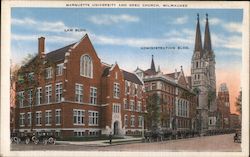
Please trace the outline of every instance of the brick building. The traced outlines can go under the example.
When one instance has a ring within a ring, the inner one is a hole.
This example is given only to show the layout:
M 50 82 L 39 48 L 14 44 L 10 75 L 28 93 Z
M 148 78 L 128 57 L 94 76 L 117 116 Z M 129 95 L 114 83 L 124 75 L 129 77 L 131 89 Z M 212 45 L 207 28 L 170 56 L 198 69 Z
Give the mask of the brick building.
M 229 91 L 226 84 L 224 83 L 222 84 L 221 84 L 218 92 L 217 101 L 217 108 L 218 116 L 217 114 L 218 119 L 217 124 L 218 122 L 217 127 L 220 128 L 230 128 L 230 102 Z
M 139 68 L 136 69 L 135 72 L 141 80 L 143 80 L 145 88 L 146 97 L 155 93 L 159 96 L 160 100 L 160 122 L 159 127 L 164 129 L 185 130 L 195 130 L 197 126 L 196 109 L 197 99 L 195 95 L 191 90 L 191 77 L 185 77 L 182 67 L 179 72 L 175 71 L 174 73 L 164 74 L 160 71 L 160 67 L 156 72 L 153 56 L 152 55 L 151 67 L 145 71 Z
M 20 69 L 16 86 L 17 92 L 16 107 L 16 127 L 15 131 L 25 132 L 36 131 L 36 132 L 47 131 L 52 132 L 63 137 L 70 136 L 80 136 L 106 134 L 112 133 L 116 135 L 133 134 L 139 134 L 143 126 L 143 114 L 145 110 L 145 101 L 143 97 L 143 82 L 134 74 L 126 71 L 119 68 L 118 64 L 110 65 L 101 62 L 87 34 L 80 40 L 80 41 L 45 54 L 45 37 L 38 38 L 38 55 Z

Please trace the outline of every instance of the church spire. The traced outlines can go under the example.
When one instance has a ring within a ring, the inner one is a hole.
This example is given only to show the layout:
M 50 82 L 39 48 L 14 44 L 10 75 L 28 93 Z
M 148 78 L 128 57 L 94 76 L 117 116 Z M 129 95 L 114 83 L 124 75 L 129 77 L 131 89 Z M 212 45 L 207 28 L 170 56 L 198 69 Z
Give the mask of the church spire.
M 150 69 L 154 71 L 155 73 L 156 71 L 154 61 L 154 56 L 152 55 L 151 68 Z
M 210 33 L 209 28 L 208 18 L 208 14 L 206 14 L 206 22 L 205 29 L 204 44 L 204 50 L 211 51 L 212 50 L 211 41 Z
M 197 22 L 196 31 L 195 44 L 194 51 L 200 51 L 201 53 L 202 49 L 202 45 L 201 36 L 200 27 L 199 18 L 199 14 L 197 14 Z

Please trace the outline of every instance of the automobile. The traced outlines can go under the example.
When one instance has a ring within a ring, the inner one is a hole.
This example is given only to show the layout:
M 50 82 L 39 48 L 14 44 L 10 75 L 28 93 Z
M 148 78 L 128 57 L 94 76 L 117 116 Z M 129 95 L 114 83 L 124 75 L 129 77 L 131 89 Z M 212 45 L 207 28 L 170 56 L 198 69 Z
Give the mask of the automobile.
M 41 142 L 45 145 L 50 144 L 55 144 L 56 142 L 56 138 L 53 134 L 52 132 L 41 132 L 37 133 L 37 134 L 34 139 L 35 139 L 37 143 L 34 144 L 36 144 L 40 142 Z
M 239 129 L 240 130 L 236 130 L 234 137 L 234 142 L 241 143 L 241 130 Z

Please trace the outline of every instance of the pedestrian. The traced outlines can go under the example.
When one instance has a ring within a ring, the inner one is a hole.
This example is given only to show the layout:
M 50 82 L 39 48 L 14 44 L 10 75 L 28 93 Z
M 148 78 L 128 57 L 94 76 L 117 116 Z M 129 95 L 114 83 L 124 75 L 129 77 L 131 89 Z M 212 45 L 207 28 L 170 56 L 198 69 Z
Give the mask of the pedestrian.
M 109 137 L 109 143 L 112 144 L 112 132 L 110 132 Z

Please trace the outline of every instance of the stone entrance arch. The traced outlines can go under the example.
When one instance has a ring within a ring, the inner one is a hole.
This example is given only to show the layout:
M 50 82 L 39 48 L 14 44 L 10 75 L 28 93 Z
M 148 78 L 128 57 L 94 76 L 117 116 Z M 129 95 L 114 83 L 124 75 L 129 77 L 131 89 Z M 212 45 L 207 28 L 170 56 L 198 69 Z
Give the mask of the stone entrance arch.
M 113 125 L 113 131 L 114 135 L 118 135 L 119 133 L 119 122 L 117 121 L 115 121 Z

